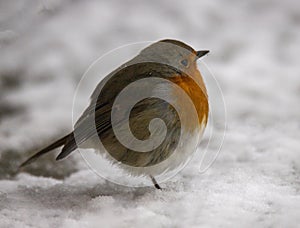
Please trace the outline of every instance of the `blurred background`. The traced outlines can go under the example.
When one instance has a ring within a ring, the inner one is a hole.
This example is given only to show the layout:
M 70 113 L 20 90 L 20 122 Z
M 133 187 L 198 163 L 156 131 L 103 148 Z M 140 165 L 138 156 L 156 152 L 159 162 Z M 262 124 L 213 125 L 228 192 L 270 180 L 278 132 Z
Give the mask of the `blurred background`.
M 263 0 L 241 1 L 236 0 L 172 1 L 139 1 L 135 0 L 113 1 L 46 0 L 42 1 L 0 1 L 0 204 L 3 209 L 0 221 L 5 225 L 43 226 L 45 218 L 50 225 L 107 224 L 118 227 L 130 224 L 136 226 L 149 220 L 154 227 L 192 227 L 197 225 L 220 226 L 242 225 L 279 226 L 295 227 L 299 224 L 300 204 L 300 152 L 300 108 L 299 104 L 300 90 L 300 66 L 299 62 L 300 44 L 300 2 L 293 0 Z M 199 175 L 195 161 L 170 183 L 168 193 L 158 193 L 151 189 L 145 193 L 134 189 L 129 197 L 123 197 L 124 190 L 118 190 L 106 183 L 98 188 L 99 181 L 88 169 L 77 152 L 67 159 L 56 164 L 54 152 L 27 168 L 20 174 L 16 174 L 17 165 L 35 151 L 72 130 L 72 104 L 76 86 L 84 73 L 94 60 L 119 46 L 142 41 L 155 41 L 165 38 L 179 39 L 198 49 L 210 49 L 210 54 L 204 60 L 218 81 L 224 94 L 227 112 L 227 133 L 222 150 L 215 164 L 204 174 Z M 42 207 L 38 201 L 34 204 L 19 203 L 30 201 L 24 191 L 24 184 L 31 191 L 39 189 L 48 195 L 38 194 L 36 200 L 49 206 Z M 160 201 L 156 197 L 162 197 L 168 202 L 175 198 L 183 209 L 193 208 L 178 214 L 179 205 L 174 205 L 176 212 Z M 57 191 L 66 193 L 65 205 L 57 204 Z M 105 219 L 101 219 L 103 209 L 109 216 Z M 27 219 L 37 213 L 38 217 L 34 219 Z M 108 195 L 106 199 L 97 196 L 102 194 Z M 74 206 L 73 212 L 63 213 Z M 150 204 L 150 208 L 142 206 L 146 202 Z M 133 198 L 139 201 L 138 205 L 132 202 Z M 87 213 L 91 206 L 95 211 Z M 78 208 L 82 202 L 89 202 Z M 165 211 L 162 218 L 160 209 Z M 76 188 L 72 191 L 70 185 Z

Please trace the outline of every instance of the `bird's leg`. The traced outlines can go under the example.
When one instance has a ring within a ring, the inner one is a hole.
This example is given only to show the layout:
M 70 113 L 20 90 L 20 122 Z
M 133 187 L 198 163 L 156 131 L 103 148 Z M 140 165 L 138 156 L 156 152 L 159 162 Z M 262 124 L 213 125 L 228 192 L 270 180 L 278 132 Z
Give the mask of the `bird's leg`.
M 152 182 L 154 185 L 156 189 L 160 189 L 161 190 L 162 189 L 159 185 L 155 179 L 151 174 L 150 177 L 152 181 Z

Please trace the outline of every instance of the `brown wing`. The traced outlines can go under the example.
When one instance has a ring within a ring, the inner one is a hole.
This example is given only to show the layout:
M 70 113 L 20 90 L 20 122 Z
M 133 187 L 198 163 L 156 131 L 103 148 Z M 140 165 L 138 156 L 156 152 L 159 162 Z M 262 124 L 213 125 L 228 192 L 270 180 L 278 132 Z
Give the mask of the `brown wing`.
M 168 75 L 172 76 L 178 72 L 169 66 L 158 63 L 151 63 L 139 63 L 134 65 L 122 67 L 117 71 L 109 75 L 98 85 L 91 98 L 91 103 L 77 123 L 76 122 L 74 134 L 78 145 L 93 137 L 98 136 L 106 149 L 115 159 L 129 165 L 147 166 L 165 159 L 169 154 L 162 155 L 162 151 L 174 144 L 175 145 L 180 134 L 180 123 L 179 118 L 174 108 L 164 100 L 156 98 L 147 98 L 137 103 L 130 112 L 130 125 L 133 135 L 140 140 L 145 140 L 151 135 L 148 129 L 150 121 L 155 118 L 159 118 L 163 120 L 167 126 L 168 136 L 158 148 L 147 153 L 142 153 L 128 149 L 121 144 L 117 139 L 112 128 L 111 117 L 114 101 L 119 93 L 130 84 L 133 85 L 132 90 L 132 100 L 138 93 L 143 93 L 148 89 L 153 89 L 148 86 L 146 80 L 142 85 L 134 86 L 133 82 L 150 77 L 164 78 Z M 121 109 L 118 115 L 118 127 L 121 129 L 126 122 L 126 110 L 122 112 L 122 107 L 115 107 Z M 75 142 L 71 142 L 70 149 L 72 147 Z M 151 153 L 155 153 L 155 156 L 151 155 Z M 130 94 L 128 99 L 131 99 Z

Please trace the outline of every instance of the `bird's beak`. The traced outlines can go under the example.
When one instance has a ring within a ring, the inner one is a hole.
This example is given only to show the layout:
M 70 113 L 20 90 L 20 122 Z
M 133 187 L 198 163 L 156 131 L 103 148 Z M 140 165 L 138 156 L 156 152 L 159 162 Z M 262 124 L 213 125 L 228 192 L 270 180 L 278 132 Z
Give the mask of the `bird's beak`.
M 199 59 L 199 58 L 204 56 L 209 53 L 209 50 L 201 50 L 196 52 L 197 59 Z

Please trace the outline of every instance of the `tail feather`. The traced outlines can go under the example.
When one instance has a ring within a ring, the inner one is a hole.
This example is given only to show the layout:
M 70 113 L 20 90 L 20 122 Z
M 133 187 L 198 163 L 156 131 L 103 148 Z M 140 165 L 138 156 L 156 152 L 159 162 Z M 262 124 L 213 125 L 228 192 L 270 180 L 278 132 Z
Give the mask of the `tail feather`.
M 30 157 L 19 166 L 19 168 L 21 168 L 35 161 L 41 156 L 49 152 L 54 149 L 67 144 L 70 140 L 70 137 L 72 141 L 73 139 L 73 133 L 71 133 L 61 138 L 43 149 L 36 153 Z M 72 152 L 73 151 L 69 151 L 69 153 L 67 155 Z M 75 146 L 75 148 L 73 150 L 77 148 Z
M 64 146 L 61 152 L 56 158 L 56 160 L 60 160 L 66 157 L 73 151 L 76 149 L 77 149 L 77 144 L 75 140 L 73 133 L 67 140 L 67 141 Z

